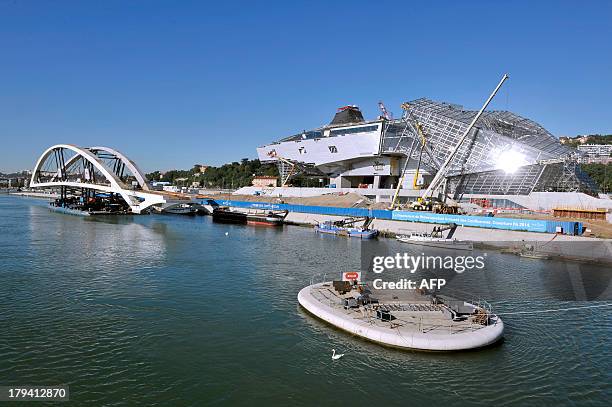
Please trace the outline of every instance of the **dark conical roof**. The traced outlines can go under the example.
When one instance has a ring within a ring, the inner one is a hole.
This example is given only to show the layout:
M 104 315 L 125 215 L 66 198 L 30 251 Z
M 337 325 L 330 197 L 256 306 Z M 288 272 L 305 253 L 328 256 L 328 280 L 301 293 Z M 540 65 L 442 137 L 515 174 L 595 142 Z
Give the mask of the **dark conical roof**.
M 339 108 L 333 119 L 330 124 L 333 125 L 340 124 L 361 123 L 365 121 L 361 112 L 357 106 L 349 106 L 351 105 Z

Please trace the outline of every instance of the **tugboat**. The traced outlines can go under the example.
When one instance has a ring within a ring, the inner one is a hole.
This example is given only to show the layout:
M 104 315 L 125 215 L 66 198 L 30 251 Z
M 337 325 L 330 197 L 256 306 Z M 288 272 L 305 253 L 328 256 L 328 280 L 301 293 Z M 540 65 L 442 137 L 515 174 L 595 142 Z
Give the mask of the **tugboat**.
M 362 227 L 348 226 L 353 224 L 362 219 L 351 218 L 340 221 L 327 221 L 317 224 L 314 228 L 317 233 L 323 233 L 349 237 L 354 237 L 364 239 L 370 239 L 375 238 L 378 234 L 378 230 L 374 229 L 369 229 L 368 227 L 371 222 L 371 218 L 365 218 L 364 224 Z

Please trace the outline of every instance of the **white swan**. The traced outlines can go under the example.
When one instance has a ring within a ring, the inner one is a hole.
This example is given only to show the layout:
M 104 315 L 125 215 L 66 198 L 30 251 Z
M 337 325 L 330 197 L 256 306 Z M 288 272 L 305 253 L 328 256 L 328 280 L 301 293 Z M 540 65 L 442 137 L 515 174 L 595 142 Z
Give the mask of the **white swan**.
M 345 355 L 343 354 L 336 354 L 336 353 L 335 349 L 332 349 L 332 360 L 336 360 L 339 359 Z

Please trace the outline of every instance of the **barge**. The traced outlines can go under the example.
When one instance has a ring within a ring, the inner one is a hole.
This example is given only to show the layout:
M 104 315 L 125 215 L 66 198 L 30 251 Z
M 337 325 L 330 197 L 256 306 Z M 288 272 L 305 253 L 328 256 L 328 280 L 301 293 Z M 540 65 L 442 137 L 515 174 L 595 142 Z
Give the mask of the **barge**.
M 302 289 L 298 295 L 299 304 L 310 313 L 336 327 L 357 336 L 382 345 L 404 349 L 428 351 L 457 351 L 481 348 L 498 342 L 503 337 L 504 325 L 500 317 L 492 313 L 489 305 L 483 301 L 476 304 L 429 295 L 417 290 L 376 290 L 369 288 L 369 284 L 357 284 L 345 281 L 331 281 L 311 285 Z
M 54 212 L 66 214 L 82 216 L 107 215 L 125 215 L 132 214 L 130 208 L 112 194 L 98 194 L 92 197 L 73 196 L 56 199 L 49 203 L 49 209 Z
M 374 229 L 370 229 L 366 226 L 361 227 L 351 226 L 347 226 L 346 221 L 324 221 L 326 222 L 321 222 L 314 226 L 314 230 L 318 233 L 330 234 L 334 235 L 359 238 L 364 239 L 374 239 L 378 234 L 378 230 Z
M 282 226 L 284 222 L 287 212 L 277 213 L 270 211 L 263 213 L 249 213 L 233 210 L 227 207 L 219 207 L 214 209 L 212 215 L 213 217 L 213 221 L 222 223 L 245 224 L 267 226 Z
M 198 213 L 198 209 L 193 205 L 185 203 L 173 206 L 167 208 L 155 207 L 152 209 L 161 214 L 183 215 L 184 216 L 194 216 Z

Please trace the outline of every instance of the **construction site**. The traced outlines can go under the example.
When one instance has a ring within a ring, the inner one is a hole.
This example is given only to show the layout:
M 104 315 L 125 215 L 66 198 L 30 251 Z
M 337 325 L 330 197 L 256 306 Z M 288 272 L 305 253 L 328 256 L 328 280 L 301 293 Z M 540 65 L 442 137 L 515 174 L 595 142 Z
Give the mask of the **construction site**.
M 600 193 L 596 184 L 580 168 L 581 153 L 564 145 L 540 124 L 509 111 L 488 111 L 488 106 L 509 76 L 505 74 L 479 110 L 469 110 L 460 105 L 421 98 L 401 104 L 402 116 L 395 119 L 383 103 L 379 103 L 380 115 L 373 120 L 365 120 L 358 106 L 350 105 L 339 108 L 329 124 L 256 148 L 260 161 L 277 164 L 280 176 L 280 187 L 253 186 L 242 188 L 235 192 L 242 200 L 270 201 L 276 199 L 288 202 L 346 207 L 363 206 L 370 208 L 427 212 L 437 214 L 458 214 L 492 216 L 502 213 L 506 216 L 528 219 L 579 219 L 588 222 L 586 229 L 600 236 L 609 236 L 608 225 L 611 220 L 612 201 L 608 195 Z M 299 188 L 291 185 L 296 177 L 318 179 L 320 188 Z

